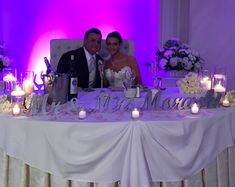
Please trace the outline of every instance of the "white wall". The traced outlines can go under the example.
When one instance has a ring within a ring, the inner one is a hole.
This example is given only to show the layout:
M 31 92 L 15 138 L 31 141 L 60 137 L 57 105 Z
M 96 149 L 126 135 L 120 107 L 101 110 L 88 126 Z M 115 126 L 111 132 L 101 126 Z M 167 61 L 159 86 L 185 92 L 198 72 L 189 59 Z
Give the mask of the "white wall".
M 160 9 L 159 46 L 161 46 L 168 39 L 172 37 L 178 37 L 181 41 L 188 42 L 192 48 L 200 52 L 201 56 L 205 59 L 205 69 L 209 70 L 213 73 L 215 69 L 223 69 L 226 71 L 228 79 L 227 84 L 228 90 L 235 89 L 235 58 L 232 57 L 235 52 L 235 26 L 234 22 L 235 14 L 235 0 L 161 0 L 160 2 L 161 11 Z
M 2 1 L 0 1 L 0 44 L 2 44 L 3 40 L 3 16 L 2 13 L 3 15 L 2 10 Z
M 235 53 L 235 26 L 234 22 L 235 14 L 235 0 L 190 0 L 190 16 L 189 37 L 189 41 L 193 48 L 199 49 L 201 54 L 204 58 L 206 62 L 205 67 L 212 71 L 216 68 L 221 68 L 225 69 L 227 73 L 228 79 L 227 83 L 228 89 L 235 89 L 235 59 L 233 54 Z
M 188 43 L 189 39 L 189 0 L 161 0 L 160 3 L 160 9 L 159 24 L 160 22 L 159 29 L 159 46 L 162 46 L 165 42 L 167 40 L 173 37 L 177 37 L 178 38 L 182 41 Z

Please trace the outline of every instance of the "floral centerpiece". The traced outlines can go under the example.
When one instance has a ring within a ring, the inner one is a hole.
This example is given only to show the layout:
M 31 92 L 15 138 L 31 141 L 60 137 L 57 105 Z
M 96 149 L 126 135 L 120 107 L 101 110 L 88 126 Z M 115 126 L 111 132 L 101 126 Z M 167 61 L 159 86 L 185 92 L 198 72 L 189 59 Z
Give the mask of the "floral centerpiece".
M 201 70 L 203 62 L 203 59 L 202 59 L 197 51 L 191 49 L 190 46 L 184 43 L 180 42 L 177 38 L 174 38 L 169 40 L 164 44 L 163 48 L 157 50 L 156 55 L 156 59 L 158 68 L 168 71 L 174 70 L 190 72 L 198 72 Z
M 4 46 L 2 45 L 0 45 L 0 71 L 1 73 L 3 69 L 7 67 L 9 67 L 10 63 L 10 59 L 6 56 L 4 54 Z
M 228 99 L 230 106 L 233 106 L 234 108 L 235 104 L 235 90 L 232 90 L 228 92 L 225 97 Z

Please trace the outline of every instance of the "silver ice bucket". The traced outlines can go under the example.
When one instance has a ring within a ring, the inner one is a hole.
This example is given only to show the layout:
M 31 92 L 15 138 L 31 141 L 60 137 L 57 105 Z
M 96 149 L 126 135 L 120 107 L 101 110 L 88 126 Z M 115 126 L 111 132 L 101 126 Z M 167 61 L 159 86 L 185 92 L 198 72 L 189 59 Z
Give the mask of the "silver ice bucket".
M 59 102 L 62 104 L 67 102 L 68 90 L 68 86 L 69 78 L 68 74 L 60 74 L 52 75 L 48 74 L 50 75 L 43 75 L 44 88 L 44 92 L 45 94 L 49 94 L 48 101 L 49 104 L 52 104 L 52 102 L 58 103 Z

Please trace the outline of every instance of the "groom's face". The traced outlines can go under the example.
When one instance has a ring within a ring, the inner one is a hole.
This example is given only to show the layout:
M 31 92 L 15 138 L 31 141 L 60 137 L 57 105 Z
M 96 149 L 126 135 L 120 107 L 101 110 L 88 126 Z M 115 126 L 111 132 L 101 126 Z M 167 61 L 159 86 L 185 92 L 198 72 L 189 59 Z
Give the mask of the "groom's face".
M 89 33 L 87 37 L 84 40 L 84 46 L 88 52 L 92 55 L 96 53 L 100 50 L 101 46 L 101 36 L 99 34 L 93 33 Z

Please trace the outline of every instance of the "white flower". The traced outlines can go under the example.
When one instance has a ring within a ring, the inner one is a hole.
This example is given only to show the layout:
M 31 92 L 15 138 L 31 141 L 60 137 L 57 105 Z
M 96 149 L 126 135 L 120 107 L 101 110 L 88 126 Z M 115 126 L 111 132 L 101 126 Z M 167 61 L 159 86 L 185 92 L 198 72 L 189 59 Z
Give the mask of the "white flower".
M 10 64 L 10 59 L 9 58 L 5 56 L 5 58 L 4 56 L 2 60 L 3 62 L 4 67 L 5 66 L 9 66 Z
M 176 57 L 174 57 L 170 59 L 169 63 L 171 67 L 173 67 L 177 66 L 178 62 L 178 58 Z
M 235 106 L 235 90 L 232 90 L 230 91 L 226 94 L 226 96 L 230 104 L 230 106 Z
M 182 62 L 183 64 L 187 64 L 189 60 L 189 58 L 187 57 L 183 57 Z
M 166 58 L 170 58 L 168 57 L 172 56 L 173 52 L 172 50 L 167 50 L 168 51 L 165 51 L 164 55 Z
M 189 70 L 192 69 L 193 65 L 194 64 L 190 61 L 186 62 L 188 63 L 183 63 L 183 66 L 185 70 Z
M 162 59 L 159 61 L 158 66 L 160 69 L 164 69 L 164 68 L 168 61 L 167 60 L 163 58 L 164 59 Z
M 160 60 L 164 58 L 168 60 L 165 66 L 165 70 L 176 70 L 181 71 L 179 70 L 193 71 L 197 72 L 201 69 L 203 61 L 196 50 L 191 50 L 190 46 L 184 43 L 182 43 L 177 39 L 171 39 L 165 42 L 163 49 L 159 49 L 156 53 L 157 57 L 156 59 L 159 64 L 162 61 Z
M 201 68 L 201 64 L 199 62 L 195 62 L 197 63 L 194 63 L 194 68 L 196 69 L 200 69 Z

